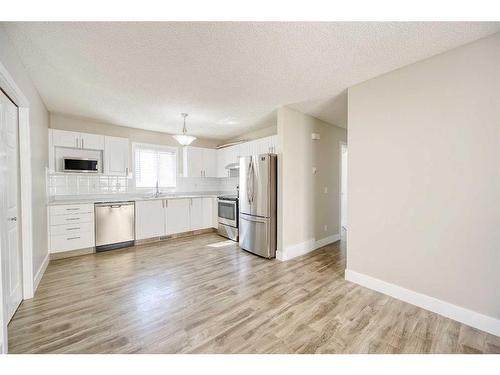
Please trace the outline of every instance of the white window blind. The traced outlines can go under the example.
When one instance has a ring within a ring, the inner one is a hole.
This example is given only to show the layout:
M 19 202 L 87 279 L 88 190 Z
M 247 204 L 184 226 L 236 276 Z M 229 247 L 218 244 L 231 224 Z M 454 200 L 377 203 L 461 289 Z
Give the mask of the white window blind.
M 158 180 L 159 187 L 166 188 L 172 188 L 176 186 L 177 162 L 177 149 L 172 147 L 167 147 L 158 145 L 138 144 L 134 144 L 135 176 L 135 184 L 136 188 L 154 188 Z

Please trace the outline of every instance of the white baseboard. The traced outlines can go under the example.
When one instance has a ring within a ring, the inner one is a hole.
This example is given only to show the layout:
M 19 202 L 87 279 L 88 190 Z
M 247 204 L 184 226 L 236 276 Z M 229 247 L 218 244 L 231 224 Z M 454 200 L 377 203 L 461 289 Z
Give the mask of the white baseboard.
M 301 243 L 293 245 L 287 246 L 284 251 L 278 251 L 276 255 L 277 259 L 283 261 L 289 260 L 299 256 L 304 255 L 319 248 L 334 242 L 340 240 L 340 234 L 334 234 L 336 235 L 329 236 L 319 240 L 311 239 Z
M 33 294 L 35 293 L 42 278 L 42 277 L 46 270 L 49 263 L 49 254 L 47 254 L 42 263 L 39 269 L 36 274 L 34 279 L 34 283 Z
M 370 276 L 346 269 L 345 272 L 345 279 L 368 288 L 382 293 L 432 312 L 436 313 L 464 324 L 500 337 L 500 320 L 441 300 L 384 281 Z

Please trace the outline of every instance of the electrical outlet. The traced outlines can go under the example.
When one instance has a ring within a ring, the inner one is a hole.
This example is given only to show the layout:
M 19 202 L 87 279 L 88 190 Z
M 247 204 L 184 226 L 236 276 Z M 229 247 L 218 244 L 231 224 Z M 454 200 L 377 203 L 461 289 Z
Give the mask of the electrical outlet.
M 317 168 L 315 167 L 312 168 L 312 173 L 315 174 L 317 173 Z

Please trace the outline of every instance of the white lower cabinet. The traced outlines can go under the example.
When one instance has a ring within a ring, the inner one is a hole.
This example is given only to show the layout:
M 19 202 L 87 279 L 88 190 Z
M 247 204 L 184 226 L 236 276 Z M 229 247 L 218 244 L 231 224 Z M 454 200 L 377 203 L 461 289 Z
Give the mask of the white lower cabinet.
M 49 232 L 49 253 L 55 253 L 93 247 L 95 246 L 94 215 L 94 208 L 93 204 L 84 204 L 80 205 L 64 205 L 50 206 L 48 210 Z
M 144 201 L 136 201 L 135 210 L 136 239 L 139 240 L 163 236 L 165 235 L 166 227 L 165 200 L 146 200 Z
M 190 201 L 190 230 L 199 230 L 204 228 L 203 213 L 203 198 L 191 198 Z
M 135 216 L 136 234 L 136 239 L 139 240 L 176 234 L 191 231 L 217 227 L 216 198 L 210 197 L 198 197 L 196 198 L 166 199 L 136 201 L 136 212 Z
M 166 235 L 168 235 L 190 231 L 190 199 L 167 199 L 166 202 Z

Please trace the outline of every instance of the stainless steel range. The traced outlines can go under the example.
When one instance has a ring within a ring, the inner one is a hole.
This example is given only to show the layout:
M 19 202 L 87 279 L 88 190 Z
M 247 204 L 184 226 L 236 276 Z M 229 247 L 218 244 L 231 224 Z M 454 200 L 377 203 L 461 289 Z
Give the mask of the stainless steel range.
M 239 213 L 238 202 L 238 195 L 226 195 L 222 196 L 218 196 L 218 234 L 237 242 L 239 238 L 238 233 L 238 217 Z

